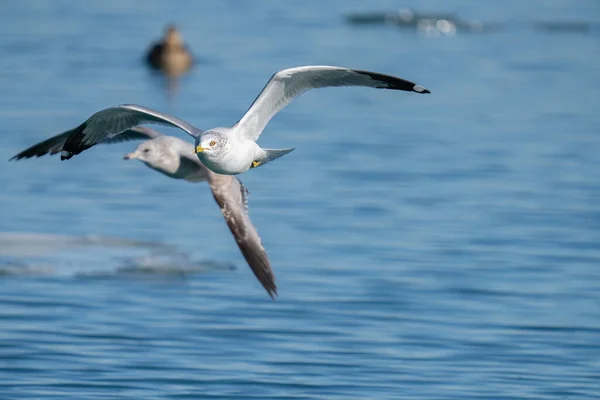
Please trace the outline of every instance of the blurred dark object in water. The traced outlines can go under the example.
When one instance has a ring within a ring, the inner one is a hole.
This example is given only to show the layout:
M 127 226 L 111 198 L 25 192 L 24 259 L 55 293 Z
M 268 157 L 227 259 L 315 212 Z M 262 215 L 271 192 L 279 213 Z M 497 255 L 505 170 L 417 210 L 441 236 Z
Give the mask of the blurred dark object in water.
M 419 19 L 440 20 L 440 19 L 451 20 L 457 19 L 456 14 L 436 14 L 418 13 L 410 9 L 401 9 L 394 12 L 380 12 L 360 13 L 350 14 L 346 16 L 347 21 L 354 24 L 389 24 L 407 27 L 416 27 Z
M 480 21 L 472 21 L 462 20 L 454 14 L 444 13 L 419 13 L 410 9 L 402 9 L 394 12 L 383 12 L 355 13 L 344 16 L 349 23 L 356 25 L 392 25 L 402 28 L 415 29 L 429 35 L 445 35 L 452 36 L 458 31 L 479 33 L 501 29 L 501 25 L 496 23 L 484 23 Z
M 164 38 L 160 41 L 152 45 L 147 53 L 146 58 L 147 63 L 154 69 L 162 72 L 169 77 L 176 77 L 181 75 L 188 71 L 192 66 L 194 62 L 193 56 L 184 42 L 181 34 L 173 24 L 167 26 Z
M 91 247 L 134 248 L 138 248 L 161 249 L 166 251 L 174 249 L 173 246 L 157 242 L 134 240 L 122 238 L 91 235 L 81 236 L 74 236 L 55 234 L 48 234 L 29 232 L 0 232 L 0 256 L 17 257 L 24 257 L 47 256 L 68 249 Z
M 588 33 L 592 27 L 590 23 L 583 21 L 551 21 L 549 22 L 535 22 L 534 27 L 538 30 L 550 33 Z
M 213 261 L 198 261 L 191 259 L 188 253 L 176 252 L 155 252 L 150 254 L 125 260 L 125 264 L 117 269 L 115 273 L 122 274 L 153 274 L 180 275 L 182 276 L 197 273 L 218 270 L 236 270 L 235 265 L 228 263 L 221 263 Z
M 5 259 L 0 255 L 0 277 L 20 276 L 39 275 L 48 275 L 53 274 L 54 270 L 51 266 L 47 265 L 39 265 L 35 264 L 31 265 L 15 260 Z
M 110 277 L 124 275 L 163 275 L 184 277 L 193 274 L 214 271 L 228 271 L 237 270 L 234 264 L 207 260 L 201 261 L 192 259 L 190 255 L 181 251 L 174 246 L 158 242 L 133 240 L 115 237 L 89 235 L 83 236 L 75 236 L 55 234 L 44 234 L 29 232 L 0 232 L 0 278 L 16 276 L 50 276 Z

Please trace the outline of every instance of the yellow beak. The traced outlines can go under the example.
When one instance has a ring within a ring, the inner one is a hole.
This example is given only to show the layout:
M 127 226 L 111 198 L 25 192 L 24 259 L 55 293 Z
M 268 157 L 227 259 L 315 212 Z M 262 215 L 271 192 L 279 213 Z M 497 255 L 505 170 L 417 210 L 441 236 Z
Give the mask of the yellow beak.
M 200 153 L 204 151 L 205 149 L 206 151 L 206 149 L 202 147 L 199 144 L 195 149 L 194 153 Z

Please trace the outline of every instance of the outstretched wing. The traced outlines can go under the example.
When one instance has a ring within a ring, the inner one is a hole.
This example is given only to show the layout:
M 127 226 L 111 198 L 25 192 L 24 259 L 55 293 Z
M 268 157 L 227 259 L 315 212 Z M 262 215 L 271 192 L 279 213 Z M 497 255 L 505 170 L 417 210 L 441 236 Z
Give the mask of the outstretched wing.
M 249 217 L 247 210 L 247 191 L 239 179 L 233 176 L 227 175 L 221 175 L 209 172 L 208 177 L 208 181 L 215 199 L 220 208 L 225 219 L 243 255 L 253 272 L 273 300 L 277 294 L 277 289 L 274 276 L 267 255 L 257 231 Z
M 104 140 L 99 144 L 111 144 L 129 141 L 136 140 L 147 140 L 162 136 L 165 134 L 144 126 L 139 126 L 127 130 L 113 137 Z
M 75 132 L 77 128 L 75 128 L 52 137 L 32 146 L 12 157 L 10 160 L 18 160 L 23 158 L 40 157 L 47 154 L 52 155 L 62 151 L 64 145 L 69 137 Z M 161 133 L 146 127 L 134 127 L 136 128 L 129 129 L 111 138 L 100 142 L 108 144 L 134 140 L 145 140 L 164 135 Z
M 366 71 L 330 66 L 302 66 L 294 68 L 282 70 L 273 75 L 244 116 L 235 126 L 241 139 L 256 141 L 272 117 L 291 102 L 294 98 L 311 89 L 327 87 L 352 86 L 361 86 L 382 89 L 409 91 L 420 93 L 431 93 L 427 89 L 410 81 L 392 76 Z
M 172 116 L 144 107 L 136 105 L 122 105 L 104 109 L 96 113 L 74 130 L 68 137 L 63 147 L 61 156 L 61 160 L 68 159 L 77 154 L 101 142 L 111 139 L 126 130 L 144 124 L 158 124 L 180 128 L 187 133 L 194 137 L 199 136 L 202 132 L 201 130 L 184 121 Z

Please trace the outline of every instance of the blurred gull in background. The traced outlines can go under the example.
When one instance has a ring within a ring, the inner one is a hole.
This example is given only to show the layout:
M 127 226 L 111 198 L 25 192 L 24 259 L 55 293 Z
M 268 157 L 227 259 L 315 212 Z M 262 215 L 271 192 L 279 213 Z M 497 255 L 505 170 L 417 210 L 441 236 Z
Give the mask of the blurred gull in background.
M 198 182 L 207 180 L 213 195 L 242 253 L 255 275 L 272 298 L 277 294 L 274 275 L 271 269 L 269 261 L 258 234 L 248 215 L 247 202 L 248 191 L 236 177 L 216 174 L 205 167 L 193 153 L 193 145 L 176 137 L 166 135 L 145 127 L 136 127 L 104 139 L 97 143 L 112 143 L 140 139 L 147 139 L 138 146 L 134 152 L 126 154 L 124 159 L 138 159 L 149 167 L 174 179 L 181 179 L 191 182 Z M 61 151 L 66 141 L 79 128 L 75 128 L 50 138 L 34 145 L 11 158 L 18 160 L 24 158 L 38 157 L 48 154 L 55 154 Z

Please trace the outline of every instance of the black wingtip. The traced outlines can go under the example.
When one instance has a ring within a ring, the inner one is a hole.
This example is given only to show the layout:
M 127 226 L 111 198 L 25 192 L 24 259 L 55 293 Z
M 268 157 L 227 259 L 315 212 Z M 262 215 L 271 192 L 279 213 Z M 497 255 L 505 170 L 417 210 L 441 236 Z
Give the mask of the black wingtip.
M 94 146 L 96 143 L 88 144 L 83 143 L 84 136 L 83 131 L 87 125 L 85 122 L 71 132 L 62 149 L 61 160 L 67 160 L 80 153 Z
M 37 148 L 38 146 L 39 145 L 35 145 L 15 155 L 9 159 L 9 163 L 11 161 L 18 161 L 22 159 L 35 157 L 39 157 L 46 153 L 39 153 Z
M 15 155 L 9 159 L 9 163 L 11 161 L 18 161 L 23 159 L 36 157 L 40 157 L 45 154 L 40 154 L 36 153 L 30 149 L 28 149 L 24 151 Z
M 384 89 L 398 90 L 414 92 L 421 94 L 431 93 L 430 91 L 422 86 L 410 81 L 400 78 L 393 76 L 369 71 L 359 70 L 354 70 L 354 72 L 364 75 L 368 76 L 373 80 L 377 82 L 377 88 Z

